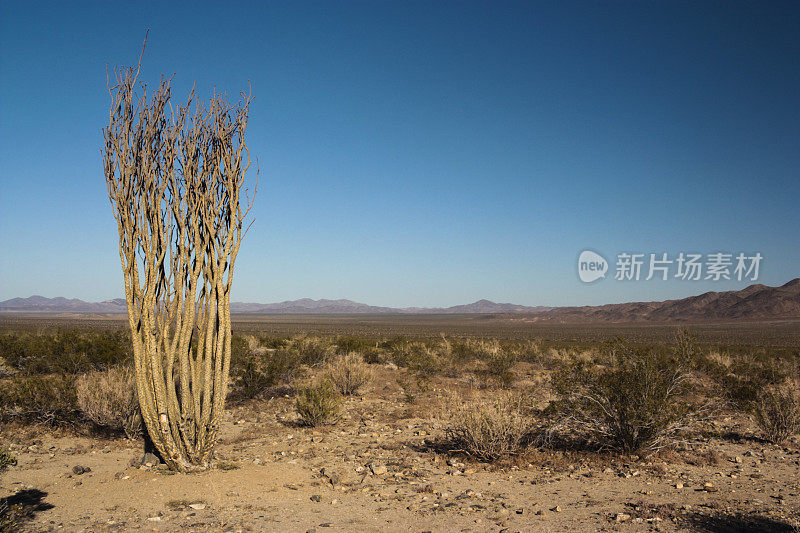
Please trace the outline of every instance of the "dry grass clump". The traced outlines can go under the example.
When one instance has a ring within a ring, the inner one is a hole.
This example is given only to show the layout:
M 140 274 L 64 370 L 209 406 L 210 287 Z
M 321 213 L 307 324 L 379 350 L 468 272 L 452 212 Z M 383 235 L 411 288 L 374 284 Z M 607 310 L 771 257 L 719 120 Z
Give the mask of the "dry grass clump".
M 336 358 L 328 364 L 326 376 L 341 394 L 346 396 L 355 394 L 372 379 L 372 372 L 368 365 L 364 363 L 363 356 L 356 352 L 350 352 Z
M 567 430 L 601 446 L 625 453 L 651 453 L 671 444 L 678 434 L 689 429 L 709 415 L 708 406 L 697 406 L 692 401 L 696 392 L 692 375 L 688 370 L 688 362 L 679 356 L 631 346 L 621 341 L 609 347 L 597 364 L 577 363 L 563 365 L 554 377 L 553 384 L 557 398 L 549 408 L 555 415 L 556 423 L 552 431 Z
M 135 376 L 133 370 L 128 367 L 114 367 L 104 371 L 90 373 L 79 377 L 76 381 L 77 402 L 80 409 L 87 418 L 99 427 L 124 434 L 131 439 L 138 438 L 142 432 L 142 422 L 136 388 Z
M 452 412 L 450 425 L 446 430 L 446 437 L 454 449 L 481 460 L 494 461 L 519 453 L 530 430 L 530 424 L 523 411 L 521 399 L 505 394 L 486 399 L 464 403 Z
M 324 379 L 316 383 L 312 382 L 297 385 L 295 406 L 299 417 L 299 424 L 314 427 L 337 421 L 341 405 L 341 399 L 334 386 L 329 380 Z
M 773 443 L 780 444 L 786 441 L 790 436 L 800 433 L 800 392 L 797 387 L 792 384 L 785 384 L 780 386 L 769 387 L 762 391 L 753 407 L 753 417 L 766 439 Z

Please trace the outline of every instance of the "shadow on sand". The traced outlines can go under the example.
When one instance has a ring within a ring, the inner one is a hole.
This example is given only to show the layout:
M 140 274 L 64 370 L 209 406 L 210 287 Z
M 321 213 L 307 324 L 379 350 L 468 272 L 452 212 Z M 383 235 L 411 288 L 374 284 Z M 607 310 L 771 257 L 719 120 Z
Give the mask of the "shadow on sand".
M 43 501 L 48 493 L 37 489 L 27 489 L 10 496 L 0 499 L 0 530 L 5 531 L 13 531 L 23 523 L 33 519 L 38 512 L 45 511 L 53 508 L 54 506 Z

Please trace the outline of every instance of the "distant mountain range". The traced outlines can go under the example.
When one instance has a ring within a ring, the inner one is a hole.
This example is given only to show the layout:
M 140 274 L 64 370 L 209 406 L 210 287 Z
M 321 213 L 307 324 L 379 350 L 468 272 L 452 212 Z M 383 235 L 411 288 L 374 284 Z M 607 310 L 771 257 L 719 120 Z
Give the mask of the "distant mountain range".
M 304 299 L 265 304 L 255 303 L 231 302 L 231 312 L 238 314 L 388 314 L 394 313 L 447 314 L 475 313 L 480 314 L 531 312 L 541 312 L 551 308 L 545 307 L 532 307 L 481 300 L 471 304 L 461 305 L 445 308 L 397 308 L 373 306 L 344 299 L 334 300 L 321 299 L 316 300 Z M 125 299 L 116 299 L 99 302 L 87 302 L 77 299 L 67 299 L 62 297 L 48 298 L 36 295 L 28 298 L 16 298 L 0 302 L 0 313 L 23 313 L 27 312 L 56 313 L 94 313 L 103 314 L 128 313 Z
M 643 321 L 666 322 L 698 320 L 800 318 L 800 277 L 778 287 L 773 287 L 757 284 L 738 291 L 710 292 L 682 299 L 657 302 L 638 302 L 598 306 L 562 307 L 526 306 L 482 300 L 469 304 L 442 308 L 397 308 L 373 306 L 348 300 L 304 299 L 267 304 L 232 302 L 231 309 L 234 314 L 483 314 L 534 322 L 636 322 Z M 16 298 L 0 302 L 0 313 L 44 313 L 111 314 L 127 312 L 125 300 L 116 299 L 99 302 L 87 302 L 77 299 L 32 297 Z

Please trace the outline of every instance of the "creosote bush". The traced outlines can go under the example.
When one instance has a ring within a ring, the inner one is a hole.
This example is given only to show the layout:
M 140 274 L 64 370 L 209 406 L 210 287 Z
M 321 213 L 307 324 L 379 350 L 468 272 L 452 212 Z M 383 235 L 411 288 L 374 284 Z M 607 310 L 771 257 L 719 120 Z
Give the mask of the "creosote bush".
M 423 342 L 411 342 L 396 345 L 392 347 L 392 359 L 394 363 L 401 367 L 405 367 L 412 371 L 428 376 L 433 375 L 441 371 L 445 366 L 445 358 L 434 348 Z
M 300 384 L 296 387 L 296 407 L 299 417 L 299 424 L 314 427 L 333 422 L 337 419 L 341 405 L 341 399 L 334 386 L 329 380 L 323 379 L 317 383 L 311 382 Z
M 516 375 L 513 370 L 513 368 L 517 361 L 518 357 L 516 353 L 501 349 L 498 345 L 498 349 L 489 353 L 485 359 L 486 369 L 486 374 L 497 382 L 502 388 L 508 388 L 513 384 L 516 379 Z
M 136 388 L 134 371 L 128 367 L 115 367 L 104 371 L 87 374 L 79 377 L 76 381 L 77 404 L 86 417 L 98 427 L 118 433 L 122 433 L 127 437 L 133 439 L 138 438 L 142 431 L 142 422 Z
M 488 461 L 493 461 L 516 454 L 520 451 L 531 428 L 528 418 L 524 413 L 521 400 L 508 395 L 500 395 L 487 399 L 464 403 L 453 412 L 450 424 L 446 431 L 446 437 L 452 447 L 475 458 Z
M 680 432 L 688 429 L 708 414 L 707 407 L 698 407 L 691 402 L 695 390 L 687 361 L 677 355 L 617 342 L 605 349 L 597 363 L 564 363 L 552 380 L 557 399 L 548 409 L 555 415 L 555 425 L 550 432 L 565 430 L 597 443 L 601 446 L 625 453 L 649 453 L 669 445 Z
M 99 370 L 133 360 L 129 333 L 122 330 L 94 330 L 60 329 L 54 332 L 37 334 L 27 333 L 9 333 L 0 335 L 0 351 L 7 367 L 13 371 L 28 375 L 37 374 L 73 374 Z
M 336 350 L 330 340 L 311 336 L 302 335 L 289 338 L 284 344 L 284 349 L 294 352 L 298 355 L 301 363 L 310 366 L 318 366 L 323 365 L 333 357 L 336 352 Z
M 82 418 L 77 402 L 74 377 L 67 375 L 36 375 L 32 376 L 18 376 L 5 380 L 0 386 L 0 420 L 5 421 L 14 420 L 29 423 L 41 423 L 57 427 L 72 426 L 78 425 Z
M 712 352 L 700 360 L 699 369 L 707 375 L 717 384 L 721 394 L 730 406 L 743 413 L 753 413 L 765 391 L 786 381 L 789 376 L 788 365 L 782 360 L 775 359 L 765 354 L 752 353 L 736 356 L 716 352 Z
M 326 376 L 341 394 L 346 396 L 355 394 L 372 379 L 372 372 L 368 365 L 364 363 L 362 355 L 356 352 L 350 352 L 336 358 L 329 363 L 326 372 Z
M 776 444 L 782 444 L 792 435 L 800 433 L 800 392 L 795 385 L 786 384 L 782 386 L 775 386 L 767 388 L 760 393 L 753 406 L 753 417 L 767 440 Z
M 231 394 L 236 399 L 243 400 L 257 398 L 274 387 L 292 382 L 302 370 L 301 357 L 297 351 L 280 348 L 272 351 L 261 353 L 250 353 L 232 362 L 232 380 L 233 384 Z

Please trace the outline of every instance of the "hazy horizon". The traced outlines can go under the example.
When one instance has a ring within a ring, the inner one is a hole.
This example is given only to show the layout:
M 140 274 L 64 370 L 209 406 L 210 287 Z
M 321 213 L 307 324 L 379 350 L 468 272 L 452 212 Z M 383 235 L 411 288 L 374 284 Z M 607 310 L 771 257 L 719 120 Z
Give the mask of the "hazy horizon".
M 553 308 L 558 307 L 578 307 L 586 305 L 606 305 L 602 303 L 595 304 L 554 305 L 508 301 L 497 301 L 485 298 L 448 305 L 440 306 L 393 306 L 380 303 L 359 301 L 348 298 L 320 298 L 299 297 L 286 300 L 265 301 L 232 299 L 231 303 L 268 305 L 309 300 L 316 302 L 323 301 L 346 301 L 358 304 L 363 304 L 374 307 L 381 307 L 401 310 L 414 309 L 445 309 L 457 306 L 468 305 L 485 301 L 500 305 L 508 304 L 529 307 Z M 61 296 L 67 299 L 77 299 L 89 303 L 100 303 L 115 300 L 125 301 L 124 295 L 115 297 L 98 300 L 88 300 L 84 298 L 76 297 L 69 298 Z M 44 296 L 40 294 L 33 294 L 28 296 L 8 298 L 0 301 L 4 302 L 16 298 L 26 299 L 36 297 L 42 297 L 50 299 L 58 298 L 59 296 Z M 638 300 L 639 301 L 659 301 L 681 299 L 702 294 L 698 293 L 674 298 L 666 298 L 658 300 Z M 606 302 L 606 304 L 623 303 L 636 303 L 636 299 L 623 302 Z M 794 278 L 774 286 L 778 287 L 800 278 Z M 765 285 L 759 282 L 752 285 Z
M 675 299 L 713 291 L 739 290 L 754 283 L 779 286 L 800 275 L 800 85 L 798 3 L 695 2 L 643 3 L 339 2 L 197 4 L 194 9 L 153 3 L 47 2 L 32 4 L 4 2 L 0 12 L 0 301 L 37 294 L 103 302 L 123 294 L 115 224 L 107 198 L 100 153 L 108 112 L 105 66 L 136 63 L 146 28 L 150 32 L 141 75 L 152 87 L 162 73 L 174 74 L 174 103 L 184 101 L 193 82 L 204 100 L 215 90 L 235 94 L 251 85 L 255 98 L 246 137 L 262 171 L 253 224 L 237 259 L 232 301 L 268 303 L 306 298 L 344 299 L 386 307 L 449 307 L 483 299 L 532 306 L 567 306 Z M 614 258 L 621 253 L 762 254 L 758 280 L 614 280 Z M 577 276 L 577 258 L 584 249 L 598 252 L 611 264 L 605 279 L 583 284 Z

